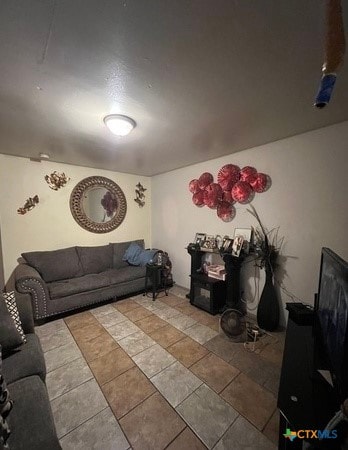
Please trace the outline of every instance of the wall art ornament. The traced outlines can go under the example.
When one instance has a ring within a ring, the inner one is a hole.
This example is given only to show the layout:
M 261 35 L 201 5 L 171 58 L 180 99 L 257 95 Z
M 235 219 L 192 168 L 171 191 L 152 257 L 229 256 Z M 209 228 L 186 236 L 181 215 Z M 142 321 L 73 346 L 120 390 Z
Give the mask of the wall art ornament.
M 39 199 L 38 195 L 33 196 L 35 197 L 29 197 L 26 201 L 23 207 L 18 208 L 17 211 L 18 214 L 23 215 L 30 211 L 31 210 L 39 203 Z
M 70 179 L 70 178 L 65 175 L 64 173 L 59 173 L 55 171 L 49 175 L 47 175 L 44 177 L 46 181 L 51 189 L 56 191 L 65 186 Z
M 192 201 L 196 207 L 202 207 L 206 206 L 211 209 L 215 209 L 219 218 L 226 222 L 233 220 L 236 214 L 235 203 L 245 204 L 250 203 L 256 194 L 264 192 L 270 188 L 271 184 L 271 178 L 265 173 L 258 172 L 256 168 L 251 166 L 246 166 L 241 169 L 239 166 L 232 164 L 226 164 L 218 170 L 217 178 L 217 182 L 214 182 L 214 178 L 211 173 L 205 172 L 196 179 L 189 181 L 189 190 L 192 195 Z
M 145 204 L 145 195 L 144 193 L 147 189 L 143 187 L 141 183 L 139 182 L 136 186 L 135 192 L 136 196 L 137 197 L 133 200 L 138 204 L 139 207 L 143 207 Z

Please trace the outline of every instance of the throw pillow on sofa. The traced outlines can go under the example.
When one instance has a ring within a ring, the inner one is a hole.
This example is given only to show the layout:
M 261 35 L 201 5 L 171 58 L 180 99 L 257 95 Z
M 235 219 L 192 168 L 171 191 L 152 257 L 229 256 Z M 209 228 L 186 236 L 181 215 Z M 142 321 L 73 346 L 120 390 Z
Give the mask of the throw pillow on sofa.
M 16 302 L 15 294 L 14 290 L 9 292 L 4 292 L 2 295 L 5 301 L 8 310 L 12 318 L 17 329 L 17 330 L 21 336 L 24 343 L 26 342 L 26 338 L 23 329 Z
M 6 304 L 4 294 L 0 298 L 0 344 L 2 347 L 3 353 L 9 353 L 24 343 L 23 335 L 19 332 Z

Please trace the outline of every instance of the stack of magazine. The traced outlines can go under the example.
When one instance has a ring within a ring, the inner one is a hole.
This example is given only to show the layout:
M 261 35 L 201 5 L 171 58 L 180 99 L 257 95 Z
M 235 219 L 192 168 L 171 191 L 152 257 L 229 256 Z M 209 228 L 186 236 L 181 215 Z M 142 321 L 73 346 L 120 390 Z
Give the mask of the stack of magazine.
M 208 276 L 211 278 L 213 278 L 225 281 L 226 277 L 226 273 L 225 266 L 223 265 L 212 265 L 208 266 Z

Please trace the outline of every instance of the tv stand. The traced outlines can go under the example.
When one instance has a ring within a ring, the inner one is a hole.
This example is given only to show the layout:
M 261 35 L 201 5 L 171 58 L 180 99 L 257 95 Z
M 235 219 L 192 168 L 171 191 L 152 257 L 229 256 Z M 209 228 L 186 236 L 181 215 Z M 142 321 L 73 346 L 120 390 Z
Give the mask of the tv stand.
M 339 401 L 334 390 L 326 380 L 317 372 L 318 362 L 316 358 L 324 354 L 315 338 L 314 311 L 310 319 L 308 311 L 303 311 L 304 317 L 298 312 L 298 308 L 292 304 L 287 304 L 287 308 L 290 312 L 287 327 L 278 398 L 278 406 L 280 413 L 279 442 L 278 450 L 302 450 L 303 439 L 295 438 L 292 442 L 283 436 L 287 428 L 292 431 L 307 430 L 323 430 L 340 407 Z M 339 448 L 334 439 L 325 439 L 323 448 L 330 449 Z M 318 444 L 318 440 L 311 441 Z M 297 313 L 293 314 L 295 309 Z

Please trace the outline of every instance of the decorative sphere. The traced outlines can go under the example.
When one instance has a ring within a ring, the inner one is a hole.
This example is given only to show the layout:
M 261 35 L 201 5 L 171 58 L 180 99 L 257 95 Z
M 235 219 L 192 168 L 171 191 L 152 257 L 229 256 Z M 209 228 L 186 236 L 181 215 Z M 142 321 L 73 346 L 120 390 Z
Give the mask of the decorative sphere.
M 231 190 L 233 186 L 239 179 L 240 173 L 240 168 L 237 166 L 232 164 L 229 164 L 222 166 L 218 173 L 217 180 L 220 185 L 224 191 L 229 190 Z
M 190 181 L 189 186 L 189 191 L 193 194 L 194 194 L 200 191 L 199 182 L 197 179 L 194 179 Z
M 217 206 L 222 197 L 222 190 L 220 185 L 216 183 L 212 183 L 208 186 L 207 186 L 203 193 L 203 197 L 204 203 L 207 206 L 212 209 L 215 209 Z
M 245 181 L 251 184 L 251 181 L 255 179 L 257 174 L 257 172 L 256 168 L 249 166 L 245 166 L 247 167 L 242 168 L 240 172 L 240 179 L 241 181 Z
M 250 185 L 247 182 L 243 181 L 238 181 L 233 187 L 231 193 L 234 200 L 240 203 L 248 203 L 250 200 L 252 196 L 252 189 Z
M 198 180 L 199 182 L 199 188 L 203 190 L 204 189 L 210 184 L 214 182 L 213 176 L 211 173 L 205 172 L 200 176 Z
M 197 206 L 199 207 L 204 206 L 203 193 L 205 192 L 200 190 L 200 191 L 194 194 L 193 193 L 192 199 L 193 203 Z
M 250 183 L 251 186 L 255 192 L 260 193 L 264 192 L 267 188 L 268 184 L 268 177 L 266 174 L 262 173 L 257 173 L 257 174 L 254 180 L 251 180 Z
M 217 209 L 217 216 L 222 220 L 225 222 L 229 222 L 232 221 L 236 214 L 236 210 L 232 204 L 224 201 L 223 201 L 218 204 Z

